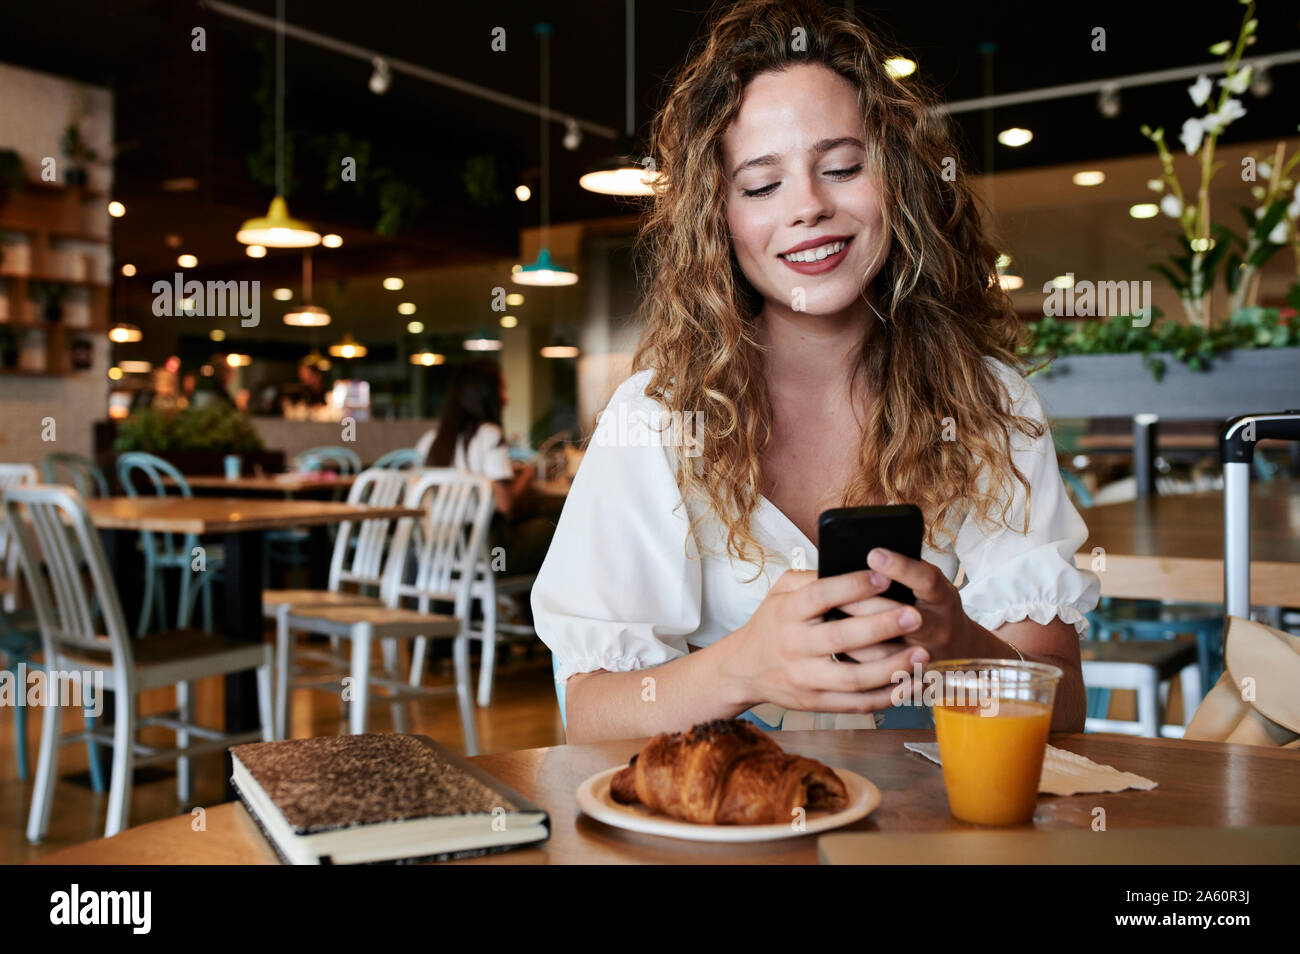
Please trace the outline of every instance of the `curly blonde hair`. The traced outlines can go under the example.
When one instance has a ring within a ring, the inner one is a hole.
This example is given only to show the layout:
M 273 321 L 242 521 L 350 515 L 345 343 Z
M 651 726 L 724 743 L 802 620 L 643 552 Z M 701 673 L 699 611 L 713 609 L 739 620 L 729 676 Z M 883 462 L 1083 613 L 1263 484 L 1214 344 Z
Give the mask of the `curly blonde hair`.
M 889 76 L 883 64 L 892 51 L 858 23 L 809 0 L 743 0 L 718 11 L 707 34 L 697 41 L 652 126 L 651 151 L 661 175 L 636 244 L 646 286 L 644 328 L 632 370 L 652 369 L 646 392 L 673 412 L 694 413 L 702 423 L 696 458 L 678 457 L 676 477 L 684 498 L 702 497 L 725 526 L 727 550 L 741 560 L 765 557 L 749 526 L 764 485 L 759 461 L 773 430 L 756 322 L 764 300 L 742 273 L 731 245 L 726 215 L 728 180 L 722 159 L 722 136 L 737 114 L 747 85 L 756 75 L 806 63 L 821 63 L 852 83 L 862 109 L 869 168 L 877 178 L 890 248 L 872 283 L 862 287 L 873 329 L 866 329 L 858 367 L 876 398 L 868 411 L 856 474 L 844 492 L 843 506 L 880 502 L 915 502 L 926 516 L 928 543 L 941 546 L 937 531 L 965 507 L 985 522 L 1007 525 L 1013 480 L 1030 487 L 1010 457 L 1013 432 L 1041 436 L 1041 423 L 1013 414 L 1004 385 L 986 357 L 1016 366 L 1017 319 L 996 277 L 996 250 L 984 236 L 973 192 L 962 177 L 944 179 L 945 158 L 957 156 L 943 115 L 932 110 L 934 95 Z M 964 440 L 942 440 L 943 418 L 949 417 Z M 797 28 L 804 30 L 805 51 L 790 50 Z

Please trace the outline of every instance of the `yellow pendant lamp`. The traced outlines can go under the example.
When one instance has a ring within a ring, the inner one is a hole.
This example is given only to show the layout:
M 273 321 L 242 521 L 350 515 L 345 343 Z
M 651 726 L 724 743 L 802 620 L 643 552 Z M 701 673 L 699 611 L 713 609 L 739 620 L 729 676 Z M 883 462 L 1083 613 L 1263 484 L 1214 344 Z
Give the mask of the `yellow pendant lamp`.
M 291 218 L 285 198 L 285 183 L 283 153 L 284 123 L 284 0 L 277 0 L 276 33 L 276 195 L 271 201 L 266 216 L 246 220 L 236 234 L 236 240 L 245 245 L 258 245 L 271 248 L 306 248 L 321 244 L 321 235 L 304 222 Z
M 341 341 L 329 347 L 329 352 L 331 356 L 347 359 L 353 359 L 365 357 L 369 350 L 364 345 L 356 341 L 352 334 L 349 332 L 344 334 Z

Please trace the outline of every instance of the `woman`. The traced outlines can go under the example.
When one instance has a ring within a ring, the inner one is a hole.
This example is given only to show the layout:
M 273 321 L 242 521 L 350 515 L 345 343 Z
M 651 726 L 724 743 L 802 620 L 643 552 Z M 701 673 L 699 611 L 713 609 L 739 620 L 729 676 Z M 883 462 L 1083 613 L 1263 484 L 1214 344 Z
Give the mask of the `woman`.
M 710 719 L 741 716 L 767 727 L 862 726 L 920 725 L 929 711 L 892 707 L 891 692 L 910 697 L 913 666 L 932 659 L 978 657 L 1039 660 L 1062 668 L 1052 727 L 1081 731 L 1085 706 L 1077 640 L 1098 597 L 1098 580 L 1072 563 L 1087 530 L 1066 497 L 1041 407 L 1013 365 L 1017 322 L 995 277 L 996 252 L 984 236 L 969 186 L 944 175 L 956 151 L 928 101 L 882 68 L 889 51 L 859 25 L 805 0 L 746 0 L 723 12 L 676 82 L 652 130 L 661 182 L 641 236 L 650 258 L 645 328 L 631 378 L 618 387 L 579 470 L 532 598 L 538 633 L 553 651 L 571 742 L 646 736 Z M 874 550 L 867 570 L 819 581 L 814 570 L 817 515 L 828 507 L 906 502 L 921 506 L 928 527 L 922 561 Z M 915 609 L 881 598 L 893 579 L 912 587 Z M 676 426 L 654 441 L 630 421 L 654 418 Z M 844 621 L 820 622 L 832 606 L 850 614 Z M 967 581 L 960 591 L 951 583 L 961 566 Z M 835 652 L 848 652 L 860 665 L 835 661 Z
M 423 459 L 425 467 L 451 467 L 492 480 L 495 507 L 489 542 L 494 558 L 494 571 L 513 575 L 537 573 L 554 529 L 554 522 L 529 514 L 524 500 L 536 471 L 532 465 L 517 465 L 511 459 L 501 424 L 502 410 L 507 402 L 506 384 L 498 366 L 489 360 L 467 361 L 453 372 L 438 427 L 424 436 L 416 447 L 425 451 Z

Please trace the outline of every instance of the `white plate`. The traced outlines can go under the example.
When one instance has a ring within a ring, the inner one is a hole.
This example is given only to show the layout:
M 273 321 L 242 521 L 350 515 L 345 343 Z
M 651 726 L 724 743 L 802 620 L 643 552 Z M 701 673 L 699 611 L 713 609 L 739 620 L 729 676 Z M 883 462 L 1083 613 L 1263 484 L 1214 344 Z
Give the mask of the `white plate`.
M 877 787 L 866 778 L 846 769 L 832 769 L 846 786 L 849 804 L 839 812 L 809 811 L 800 830 L 792 822 L 762 825 L 706 825 L 677 820 L 649 810 L 639 803 L 627 805 L 613 801 L 609 786 L 614 775 L 626 766 L 622 765 L 600 772 L 583 782 L 577 791 L 577 804 L 585 814 L 608 825 L 632 831 L 688 840 L 718 842 L 754 842 L 799 837 L 836 828 L 865 817 L 880 804 L 882 796 Z

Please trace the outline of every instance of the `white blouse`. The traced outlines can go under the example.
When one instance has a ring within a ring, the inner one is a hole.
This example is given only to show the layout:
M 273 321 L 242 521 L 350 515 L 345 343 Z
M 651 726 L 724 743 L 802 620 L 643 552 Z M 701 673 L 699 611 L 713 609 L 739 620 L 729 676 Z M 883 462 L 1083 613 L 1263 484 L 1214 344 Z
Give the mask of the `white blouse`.
M 458 440 L 455 446 L 452 466 L 460 471 L 478 476 L 485 476 L 493 480 L 512 479 L 514 474 L 509 455 L 509 447 L 500 426 L 489 422 L 482 422 L 468 441 Z M 414 448 L 420 461 L 424 462 L 436 438 L 438 428 L 436 426 L 424 433 Z
M 675 453 L 693 454 L 691 420 L 674 420 L 658 402 L 643 393 L 652 373 L 645 369 L 620 384 L 601 417 L 577 473 L 531 597 L 537 635 L 553 652 L 558 695 L 571 675 L 600 669 L 621 672 L 655 667 L 715 642 L 746 623 L 781 573 L 790 568 L 817 569 L 817 547 L 772 502 L 761 496 L 750 529 L 767 556 L 766 568 L 754 579 L 758 564 L 733 560 L 725 551 L 725 529 L 712 513 L 690 533 L 689 522 L 707 508 L 697 500 L 682 506 L 674 468 Z M 1004 527 L 992 530 L 963 515 L 951 551 L 923 547 L 921 558 L 938 566 L 951 582 L 962 565 L 966 580 L 959 592 L 967 616 L 988 630 L 1027 618 L 1044 625 L 1059 617 L 1083 636 L 1088 626 L 1085 614 L 1097 605 L 1100 585 L 1094 573 L 1076 568 L 1073 557 L 1087 539 L 1087 529 L 1065 492 L 1050 431 L 1033 441 L 1017 431 L 1012 443 L 1013 460 L 1033 488 L 1027 534 Z M 875 727 L 872 716 L 789 713 L 772 703 L 750 710 L 765 722 L 785 727 Z M 1017 372 L 992 361 L 1008 389 L 1018 414 L 1047 423 L 1035 392 Z M 1016 481 L 1008 525 L 1023 526 L 1025 489 Z

